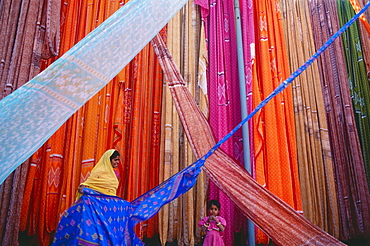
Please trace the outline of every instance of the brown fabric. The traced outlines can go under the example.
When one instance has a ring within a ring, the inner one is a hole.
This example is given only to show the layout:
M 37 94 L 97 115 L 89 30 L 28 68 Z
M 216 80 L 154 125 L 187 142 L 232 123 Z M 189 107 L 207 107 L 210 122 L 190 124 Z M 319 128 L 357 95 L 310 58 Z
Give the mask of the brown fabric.
M 320 87 L 320 79 L 317 66 L 317 63 L 313 63 L 308 69 L 293 81 L 294 106 L 295 110 L 297 144 L 300 184 L 302 196 L 303 214 L 310 221 L 335 237 L 339 238 L 339 214 L 337 200 L 333 166 L 323 97 Z M 291 73 L 297 69 L 315 53 L 315 48 L 313 40 L 308 4 L 306 0 L 301 1 L 287 0 L 281 1 L 284 20 L 285 33 L 289 59 L 291 69 Z
M 364 164 L 355 122 L 353 109 L 344 60 L 344 55 L 341 40 L 337 39 L 318 59 L 322 92 L 324 96 L 325 106 L 327 116 L 329 133 L 334 166 L 337 192 L 341 223 L 340 239 L 345 241 L 352 238 L 363 237 L 370 237 L 370 195 L 367 184 L 364 168 Z M 335 0 L 316 0 L 309 3 L 313 25 L 312 25 L 315 41 L 315 45 L 317 49 L 339 29 L 339 23 L 337 15 L 337 8 Z
M 13 246 L 18 245 L 18 231 L 20 220 L 21 213 L 20 213 L 22 204 L 23 196 L 23 192 L 25 184 L 25 178 L 27 173 L 28 167 L 28 163 L 26 162 L 16 169 L 3 183 L 0 187 L 0 228 L 0 245 L 9 245 Z
M 343 245 L 342 243 L 314 225 L 270 192 L 256 183 L 248 173 L 236 164 L 234 160 L 218 149 L 213 155 L 207 159 L 204 169 L 216 184 L 224 191 L 246 216 L 279 245 L 326 245 L 330 244 Z M 159 58 L 163 70 L 174 98 L 176 107 L 188 138 L 195 154 L 199 158 L 203 156 L 210 148 L 214 146 L 215 142 L 208 124 L 205 118 L 196 105 L 193 98 L 189 92 L 170 55 L 166 49 L 163 41 L 158 35 L 153 39 L 152 43 Z
M 200 37 L 200 16 L 196 5 L 190 0 L 171 20 L 167 25 L 166 30 L 166 43 L 173 56 L 174 60 L 181 68 L 181 74 L 185 77 L 191 93 L 196 99 L 201 108 L 206 108 L 200 99 L 204 97 L 197 84 L 197 74 L 199 57 Z M 206 213 L 206 188 L 207 186 L 205 173 L 201 173 L 198 177 L 196 186 L 192 189 L 160 210 L 159 217 L 159 234 L 163 246 L 167 241 L 172 242 L 176 240 L 178 245 L 194 245 L 201 237 L 200 228 L 196 224 L 197 220 L 203 217 Z M 195 158 L 183 130 L 174 105 L 171 93 L 168 87 L 164 85 L 164 94 L 162 103 L 163 107 L 162 111 L 163 113 L 162 131 L 164 135 L 163 141 L 161 145 L 164 147 L 161 152 L 164 156 L 159 167 L 161 171 L 160 182 L 162 182 L 171 176 L 194 162 Z
M 44 58 L 49 58 L 56 55 L 58 51 L 59 41 L 60 1 L 44 0 L 17 1 L 2 1 L 0 11 L 0 51 L 0 89 L 1 91 L 0 100 L 24 84 L 40 72 L 40 59 Z M 27 163 L 17 168 L 4 182 L 0 188 L 1 197 L 0 202 L 1 209 L 0 222 L 0 245 L 18 245 L 18 234 L 22 207 L 23 195 L 26 179 L 27 172 L 29 164 Z

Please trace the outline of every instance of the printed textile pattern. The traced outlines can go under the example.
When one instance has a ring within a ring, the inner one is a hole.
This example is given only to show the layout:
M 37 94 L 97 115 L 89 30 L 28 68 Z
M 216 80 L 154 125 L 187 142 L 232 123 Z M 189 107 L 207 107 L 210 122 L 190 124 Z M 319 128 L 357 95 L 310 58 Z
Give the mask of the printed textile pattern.
M 100 194 L 87 188 L 83 191 L 91 195 L 84 195 L 66 211 L 64 212 L 57 228 L 56 234 L 53 241 L 53 245 L 143 245 L 133 232 L 132 227 L 129 231 L 129 215 L 133 212 L 129 202 L 117 197 Z
M 115 196 L 108 196 L 87 188 L 84 189 L 84 195 L 66 211 L 64 213 L 57 227 L 57 230 L 53 241 L 53 245 L 143 245 L 134 232 L 134 228 L 137 223 L 147 220 L 154 216 L 164 205 L 170 202 L 186 192 L 193 187 L 204 163 L 204 159 L 201 159 L 185 169 L 184 169 L 156 187 L 131 202 L 131 203 Z
M 0 161 L 2 165 L 0 169 L 0 184 L 18 166 L 33 154 L 70 116 L 121 71 L 122 69 L 155 35 L 187 1 L 175 1 L 131 0 L 93 31 L 36 77 L 5 98 L 0 101 L 0 140 L 4 147 L 0 149 Z M 23 152 L 16 151 L 22 147 Z
M 303 213 L 306 218 L 330 234 L 337 238 L 339 237 L 339 219 L 334 174 L 328 130 L 323 96 L 321 90 L 320 78 L 317 63 L 313 63 L 307 70 L 294 80 L 292 85 L 294 100 L 294 106 L 296 129 L 298 162 Z M 284 27 L 289 57 L 291 71 L 293 71 L 308 59 L 311 54 L 315 53 L 315 49 L 309 13 L 308 2 L 304 1 L 297 2 L 293 0 L 285 0 L 281 1 L 284 14 Z
M 230 157 L 221 150 L 217 150 L 218 147 L 255 114 L 256 109 L 233 130 L 220 141 L 216 145 L 209 125 L 203 114 L 199 110 L 188 90 L 161 37 L 158 35 L 153 39 L 152 44 L 158 57 L 169 85 L 172 94 L 176 103 L 175 104 L 187 136 L 195 154 L 201 160 L 207 160 L 203 168 L 212 179 L 231 199 L 248 218 L 260 228 L 279 245 L 295 245 L 330 244 L 343 245 L 340 241 L 331 236 L 311 223 L 270 192 L 262 187 L 243 169 Z M 291 81 L 300 74 L 304 69 L 303 65 L 299 70 L 289 77 Z M 282 90 L 287 85 L 281 85 L 275 93 Z M 264 101 L 266 104 L 273 95 L 271 95 Z M 304 65 L 308 66 L 314 59 Z M 198 127 L 192 127 L 195 123 Z M 263 107 L 263 103 L 259 106 Z
M 239 83 L 237 68 L 237 53 L 236 40 L 233 38 L 236 32 L 233 24 L 234 22 L 234 7 L 231 1 L 208 0 L 206 1 L 196 1 L 196 3 L 205 6 L 201 9 L 207 43 L 209 62 L 208 69 L 209 69 L 207 81 L 209 98 L 209 118 L 208 120 L 217 141 L 227 134 L 236 125 L 240 122 L 241 118 Z M 228 221 L 234 221 L 224 232 L 224 240 L 226 245 L 232 245 L 234 240 L 234 232 L 244 231 L 246 219 L 228 197 L 213 182 L 209 182 L 209 192 L 208 199 L 218 199 L 222 208 L 221 215 Z M 234 157 L 240 165 L 243 165 L 243 143 L 240 130 L 221 146 L 221 147 L 227 154 Z

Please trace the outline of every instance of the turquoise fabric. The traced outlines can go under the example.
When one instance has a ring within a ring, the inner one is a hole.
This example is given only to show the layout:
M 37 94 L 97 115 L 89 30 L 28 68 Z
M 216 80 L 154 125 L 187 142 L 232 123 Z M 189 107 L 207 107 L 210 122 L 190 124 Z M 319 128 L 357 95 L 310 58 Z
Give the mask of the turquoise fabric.
M 0 101 L 0 185 L 15 168 L 21 164 L 37 151 L 64 122 L 123 69 L 148 42 L 152 39 L 183 6 L 188 0 L 131 0 L 117 11 L 98 27 L 37 76 L 21 87 Z

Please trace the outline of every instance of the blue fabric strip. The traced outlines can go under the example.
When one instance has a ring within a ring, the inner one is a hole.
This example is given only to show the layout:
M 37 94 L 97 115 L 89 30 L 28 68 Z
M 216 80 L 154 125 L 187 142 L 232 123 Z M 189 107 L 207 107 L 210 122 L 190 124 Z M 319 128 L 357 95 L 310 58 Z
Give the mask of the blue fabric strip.
M 115 13 L 41 73 L 24 85 L 0 101 L 0 184 L 17 167 L 25 161 L 42 146 L 59 127 L 74 113 L 123 69 L 134 57 L 167 23 L 187 2 L 187 0 L 131 0 L 117 11 Z

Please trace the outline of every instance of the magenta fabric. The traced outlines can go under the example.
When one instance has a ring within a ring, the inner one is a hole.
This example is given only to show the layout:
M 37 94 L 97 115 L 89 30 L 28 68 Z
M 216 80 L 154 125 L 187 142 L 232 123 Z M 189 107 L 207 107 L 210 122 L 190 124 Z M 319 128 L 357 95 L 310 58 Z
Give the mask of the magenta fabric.
M 209 224 L 209 226 L 206 231 L 206 235 L 204 239 L 203 246 L 224 246 L 223 236 L 224 232 L 221 232 L 216 224 L 216 223 L 213 219 Z M 225 219 L 224 218 L 220 216 L 216 216 L 217 220 L 226 228 L 227 224 Z M 198 222 L 198 226 L 202 227 L 203 225 L 207 223 L 209 217 L 204 217 L 203 219 Z
M 222 1 L 218 0 L 196 0 L 195 3 L 201 6 L 201 11 L 205 29 L 209 61 L 208 71 L 207 76 L 210 111 L 209 118 L 209 122 L 217 142 L 235 127 L 241 120 L 240 103 L 237 56 L 235 33 L 234 9 L 233 0 Z M 221 205 L 221 212 L 225 219 L 234 222 L 225 230 L 224 237 L 225 245 L 233 245 L 234 233 L 245 229 L 246 219 L 225 194 L 210 180 L 209 193 L 209 199 L 218 199 Z M 222 145 L 221 149 L 234 158 L 239 164 L 243 166 L 243 149 L 241 132 L 239 130 L 235 135 Z

